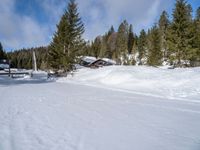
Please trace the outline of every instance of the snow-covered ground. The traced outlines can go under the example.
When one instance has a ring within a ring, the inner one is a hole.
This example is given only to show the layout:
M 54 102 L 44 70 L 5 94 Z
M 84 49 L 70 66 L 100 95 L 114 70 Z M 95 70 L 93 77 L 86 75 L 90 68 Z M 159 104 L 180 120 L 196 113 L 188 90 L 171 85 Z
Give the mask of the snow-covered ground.
M 199 82 L 200 68 L 167 70 L 163 69 L 143 67 L 117 67 L 107 67 L 96 70 L 84 69 L 79 70 L 74 76 L 57 80 L 32 79 L 28 78 L 22 79 L 12 79 L 0 76 L 0 150 L 200 150 L 200 90 Z
M 171 99 L 175 99 L 196 101 L 200 101 L 200 68 L 191 68 L 165 69 L 152 67 L 138 66 L 113 66 L 109 67 L 106 67 L 98 69 L 90 69 L 88 68 L 82 69 L 75 73 L 73 77 L 64 78 L 57 81 L 60 82 L 67 82 L 71 81 L 76 82 L 80 84 L 84 84 L 88 85 L 95 86 L 122 91 L 149 96 L 159 97 Z

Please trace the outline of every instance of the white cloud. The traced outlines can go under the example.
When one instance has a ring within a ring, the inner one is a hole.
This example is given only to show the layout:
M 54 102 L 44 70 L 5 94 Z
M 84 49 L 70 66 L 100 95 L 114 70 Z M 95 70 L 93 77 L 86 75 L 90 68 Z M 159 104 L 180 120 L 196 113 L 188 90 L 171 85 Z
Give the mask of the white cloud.
M 163 10 L 168 10 L 169 6 L 175 1 L 173 0 L 164 1 L 162 0 L 123 0 L 119 1 L 113 0 L 102 0 L 95 4 L 93 0 L 78 0 L 79 5 L 82 16 L 89 16 L 89 24 L 87 24 L 85 37 L 89 39 L 93 39 L 94 37 L 107 31 L 110 26 L 114 25 L 116 30 L 117 30 L 119 23 L 123 21 L 125 19 L 127 19 L 129 23 L 133 24 L 134 30 L 138 33 L 141 29 L 150 27 L 150 26 L 158 20 L 155 19 L 158 19 L 158 15 L 160 15 Z M 94 8 L 96 11 L 98 12 L 94 12 Z
M 1 20 L 0 23 L 0 40 L 2 43 L 4 47 L 11 49 L 16 49 L 26 47 L 31 47 L 48 44 L 49 40 L 47 35 L 49 34 L 48 28 L 39 24 L 38 22 L 29 16 L 21 16 L 15 13 L 14 9 L 15 1 L 16 0 L 3 0 L 3 1 L 0 6 L 0 16 Z
M 55 23 L 58 23 L 59 19 L 60 19 L 62 14 L 63 14 L 65 7 L 66 9 L 67 3 L 65 0 L 41 0 L 43 1 L 39 0 L 36 0 L 39 5 L 41 5 L 41 6 L 44 10 L 48 16 L 50 18 L 47 18 L 51 21 L 50 22 L 54 23 L 51 25 L 55 27 Z
M 166 1 L 162 0 L 124 0 L 120 1 L 112 0 L 77 0 L 80 14 L 85 25 L 85 32 L 84 37 L 87 39 L 93 39 L 97 36 L 105 33 L 109 29 L 112 24 L 115 28 L 117 30 L 119 23 L 126 19 L 129 23 L 133 24 L 134 31 L 138 33 L 142 28 L 147 28 L 157 21 L 158 17 L 164 9 L 168 10 L 168 9 L 174 2 L 174 0 L 170 0 Z M 30 16 L 16 14 L 14 10 L 15 2 L 18 2 L 18 0 L 1 0 L 0 11 L 0 40 L 4 47 L 15 49 L 26 47 L 38 46 L 42 45 L 46 45 L 50 42 L 50 38 L 56 30 L 56 24 L 58 23 L 59 19 L 63 13 L 64 8 L 66 8 L 67 2 L 69 0 L 36 0 L 46 13 L 48 17 L 49 22 L 42 24 Z

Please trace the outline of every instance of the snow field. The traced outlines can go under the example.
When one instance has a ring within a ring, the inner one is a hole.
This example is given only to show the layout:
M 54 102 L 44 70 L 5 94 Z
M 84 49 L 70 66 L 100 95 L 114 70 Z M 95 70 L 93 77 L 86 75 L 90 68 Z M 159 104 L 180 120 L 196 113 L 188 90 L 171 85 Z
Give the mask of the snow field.
M 200 146 L 200 120 L 199 85 L 199 68 L 167 70 L 157 68 L 141 67 L 123 67 L 113 66 L 95 70 L 87 69 L 81 69 L 72 76 L 56 80 L 45 80 L 41 78 L 34 79 L 28 78 L 11 79 L 5 76 L 0 76 L 0 150 L 93 150 L 172 150 L 199 150 Z M 169 92 L 165 92 L 170 88 L 174 88 L 173 95 L 168 96 Z M 167 97 L 173 96 L 173 99 L 168 99 Z M 186 97 L 180 97 L 184 93 Z M 193 96 L 189 93 L 193 91 Z M 183 92 L 180 95 L 179 91 Z
M 94 70 L 95 69 L 89 69 L 87 68 L 78 70 L 73 77 L 64 78 L 57 81 L 62 82 L 72 81 L 77 82 L 83 84 L 89 84 L 95 86 L 99 86 L 108 88 L 119 89 L 144 95 L 148 95 L 167 98 L 170 99 L 193 100 L 200 101 L 200 83 L 200 68 L 174 69 L 164 69 L 151 67 L 147 67 L 141 66 L 142 67 L 135 66 L 137 67 L 131 66 L 113 66 L 109 67 L 106 67 Z

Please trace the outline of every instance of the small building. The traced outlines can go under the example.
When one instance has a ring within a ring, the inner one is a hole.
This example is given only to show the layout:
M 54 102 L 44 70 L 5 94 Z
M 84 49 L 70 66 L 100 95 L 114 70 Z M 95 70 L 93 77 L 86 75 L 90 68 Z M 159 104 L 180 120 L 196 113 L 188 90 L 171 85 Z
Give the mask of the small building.
M 97 59 L 95 57 L 85 56 L 81 58 L 80 61 L 80 65 L 86 67 L 90 64 L 96 61 Z
M 91 57 L 85 56 L 86 57 L 82 57 L 80 63 L 81 66 L 93 68 L 97 68 L 101 67 L 106 66 L 116 65 L 116 62 L 113 60 L 106 58 L 102 58 L 96 59 L 95 57 Z
M 9 66 L 9 60 L 1 59 L 0 62 L 0 70 L 9 69 L 10 64 Z
M 109 66 L 116 65 L 116 62 L 107 58 L 101 58 L 103 59 L 98 59 L 90 64 L 89 63 L 88 67 L 93 68 L 97 68 L 105 66 Z

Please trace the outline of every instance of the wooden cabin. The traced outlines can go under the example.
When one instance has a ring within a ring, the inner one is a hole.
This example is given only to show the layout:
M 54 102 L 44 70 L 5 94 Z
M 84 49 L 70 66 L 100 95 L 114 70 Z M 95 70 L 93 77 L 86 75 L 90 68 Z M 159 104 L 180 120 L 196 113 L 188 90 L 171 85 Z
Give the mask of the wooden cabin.
M 81 58 L 80 65 L 86 67 L 95 68 L 104 67 L 102 66 L 107 66 L 116 65 L 116 62 L 113 60 L 107 58 L 103 58 L 97 59 L 94 57 L 85 56 Z
M 107 59 L 104 58 L 102 59 L 98 59 L 92 63 L 88 65 L 88 67 L 93 68 L 97 68 L 105 66 L 111 66 L 116 64 L 114 61 L 106 58 Z
M 85 67 L 89 67 L 87 66 L 89 65 L 97 60 L 95 57 L 85 56 L 81 58 L 80 61 L 80 65 Z

